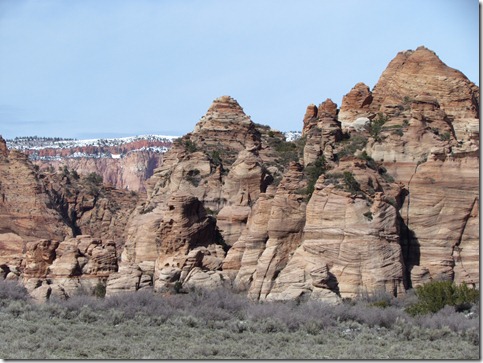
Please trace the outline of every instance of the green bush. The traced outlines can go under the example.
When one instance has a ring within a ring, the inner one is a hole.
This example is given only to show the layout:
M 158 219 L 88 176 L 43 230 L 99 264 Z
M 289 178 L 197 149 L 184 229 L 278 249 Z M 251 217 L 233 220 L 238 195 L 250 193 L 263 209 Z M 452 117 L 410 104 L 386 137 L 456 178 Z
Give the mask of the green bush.
M 303 155 L 303 149 L 305 145 L 305 139 L 301 140 L 301 139 L 294 141 L 287 141 L 277 138 L 273 137 L 268 140 L 270 147 L 273 148 L 277 155 L 277 159 L 276 162 L 285 168 L 292 161 L 298 162 Z
M 197 151 L 198 149 L 195 143 L 189 139 L 184 141 L 184 147 L 187 152 L 192 153 Z
M 220 157 L 220 152 L 217 150 L 213 150 L 209 155 L 210 158 L 212 162 L 215 166 L 218 166 L 222 164 L 221 155 Z
M 313 163 L 308 165 L 305 169 L 305 173 L 307 178 L 307 183 L 306 194 L 310 197 L 314 190 L 315 184 L 318 180 L 319 176 L 326 172 L 327 168 L 325 157 L 322 155 Z
M 450 140 L 451 136 L 452 135 L 448 132 L 445 132 L 441 135 L 439 135 L 441 140 L 443 141 L 447 141 Z
M 176 294 L 177 294 L 181 293 L 182 287 L 182 283 L 180 281 L 176 281 L 174 285 L 173 284 L 173 288 Z
M 376 171 L 378 170 L 378 165 L 372 157 L 368 155 L 366 151 L 364 150 L 358 157 L 362 160 L 366 161 L 366 166 Z
M 343 146 L 341 150 L 337 153 L 339 159 L 345 156 L 349 156 L 354 155 L 354 153 L 358 150 L 364 149 L 366 147 L 368 139 L 364 137 L 359 135 L 351 135 L 349 139 L 342 141 L 341 143 Z
M 360 191 L 360 185 L 354 177 L 352 172 L 346 171 L 344 171 L 343 175 L 344 181 L 346 185 L 348 191 L 352 193 L 356 193 L 356 192 Z
M 471 305 L 479 301 L 479 290 L 472 288 L 471 289 L 465 284 L 457 285 L 450 281 L 435 281 L 416 287 L 416 294 L 418 298 L 418 302 L 408 307 L 406 310 L 410 315 L 419 315 L 431 313 L 435 313 L 444 308 L 446 305 L 453 306 L 459 311 L 470 309 Z
M 370 134 L 374 139 L 376 142 L 380 142 L 382 140 L 380 136 L 380 133 L 382 130 L 383 125 L 387 122 L 388 118 L 381 113 L 379 113 L 377 118 L 371 121 L 368 127 L 368 130 Z
M 106 286 L 100 281 L 99 281 L 94 288 L 93 292 L 96 297 L 100 298 L 104 298 L 106 294 Z
M 87 182 L 92 184 L 98 186 L 102 185 L 103 181 L 103 177 L 100 175 L 94 172 L 92 172 L 86 176 L 86 180 Z
M 403 136 L 404 133 L 402 129 L 400 128 L 395 129 L 392 133 L 392 134 L 400 136 Z
M 196 169 L 191 169 L 193 170 L 189 170 L 185 177 L 187 181 L 189 181 L 192 185 L 196 187 L 199 185 L 201 178 L 200 174 L 200 170 Z

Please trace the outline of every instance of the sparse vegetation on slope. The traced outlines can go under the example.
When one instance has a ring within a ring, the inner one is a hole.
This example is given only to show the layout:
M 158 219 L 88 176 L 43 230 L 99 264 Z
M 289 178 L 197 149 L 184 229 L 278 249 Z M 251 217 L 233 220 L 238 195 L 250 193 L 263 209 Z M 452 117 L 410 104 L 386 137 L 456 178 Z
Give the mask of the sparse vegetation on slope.
M 104 299 L 81 295 L 65 300 L 50 301 L 44 304 L 32 304 L 23 289 L 10 282 L 1 281 L 0 286 L 0 314 L 3 328 L 1 333 L 0 357 L 6 359 L 249 359 L 476 359 L 479 354 L 479 330 L 478 305 L 463 313 L 449 306 L 439 313 L 413 317 L 404 312 L 404 307 L 415 298 L 410 295 L 404 300 L 397 300 L 385 294 L 366 296 L 334 306 L 318 302 L 252 302 L 243 295 L 229 290 L 192 290 L 187 293 L 163 296 L 144 291 L 117 295 Z

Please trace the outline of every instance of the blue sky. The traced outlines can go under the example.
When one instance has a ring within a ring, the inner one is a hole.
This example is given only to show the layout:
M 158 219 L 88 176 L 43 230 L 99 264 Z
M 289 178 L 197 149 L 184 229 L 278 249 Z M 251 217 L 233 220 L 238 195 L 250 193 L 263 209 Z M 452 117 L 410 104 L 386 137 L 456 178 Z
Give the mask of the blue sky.
M 477 0 L 239 0 L 0 0 L 0 133 L 6 138 L 29 135 L 73 137 L 77 138 L 129 136 L 150 133 L 180 135 L 190 132 L 214 99 L 222 95 L 232 95 L 254 121 L 284 131 L 301 129 L 306 106 L 330 98 L 340 106 L 342 98 L 357 82 L 364 82 L 372 89 L 389 62 L 401 51 L 424 45 L 434 51 L 448 65 L 461 71 L 472 81 L 479 85 L 479 4 Z

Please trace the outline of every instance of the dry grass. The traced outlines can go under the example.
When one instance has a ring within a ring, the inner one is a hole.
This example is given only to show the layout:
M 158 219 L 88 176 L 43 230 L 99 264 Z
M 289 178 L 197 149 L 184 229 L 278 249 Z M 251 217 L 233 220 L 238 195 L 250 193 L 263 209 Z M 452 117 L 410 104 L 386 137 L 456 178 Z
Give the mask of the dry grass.
M 102 299 L 79 295 L 66 301 L 54 301 L 44 304 L 32 304 L 25 295 L 0 282 L 0 317 L 2 324 L 0 343 L 0 358 L 9 359 L 319 359 L 479 359 L 479 308 L 475 305 L 472 312 L 458 313 L 450 307 L 436 314 L 414 318 L 405 313 L 403 308 L 398 306 L 378 307 L 371 305 L 373 301 L 362 300 L 333 307 L 322 303 L 252 303 L 242 295 L 225 290 L 205 291 L 193 291 L 187 294 L 161 296 L 146 292 L 131 293 Z

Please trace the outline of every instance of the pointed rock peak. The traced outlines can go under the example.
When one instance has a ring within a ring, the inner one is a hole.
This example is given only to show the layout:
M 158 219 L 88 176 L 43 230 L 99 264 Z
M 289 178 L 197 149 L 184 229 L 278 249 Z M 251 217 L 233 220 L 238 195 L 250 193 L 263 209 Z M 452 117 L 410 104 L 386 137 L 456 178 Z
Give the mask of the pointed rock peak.
M 307 106 L 306 112 L 304 116 L 304 122 L 316 117 L 318 112 L 318 107 L 313 104 L 311 104 Z
M 372 93 L 367 85 L 363 82 L 359 82 L 352 88 L 350 92 L 343 97 L 338 117 L 340 122 L 351 122 L 355 121 L 359 117 L 365 117 L 369 116 L 369 107 L 372 102 L 373 98 Z
M 423 46 L 419 46 L 416 50 L 408 50 L 398 53 L 394 59 L 389 64 L 385 72 L 393 72 L 397 70 L 404 69 L 410 74 L 414 74 L 425 73 L 450 76 L 462 76 L 466 78 L 462 73 L 448 66 L 439 58 L 435 52 Z
M 214 112 L 223 113 L 240 114 L 245 115 L 242 107 L 238 103 L 235 99 L 230 96 L 224 95 L 214 100 L 209 108 L 207 113 L 216 113 Z
M 317 121 L 318 107 L 313 104 L 311 104 L 307 106 L 306 112 L 303 119 L 303 125 L 302 136 L 306 136 L 309 131 L 316 125 Z
M 244 128 L 249 127 L 252 123 L 252 122 L 249 116 L 245 114 L 242 108 L 234 98 L 225 95 L 215 99 L 205 114 L 196 125 L 193 132 L 197 133 L 204 130 L 220 131 L 220 123 L 223 124 L 222 128 L 229 126 L 226 124 L 243 125 Z M 242 132 L 246 132 L 245 128 Z M 234 128 L 232 131 L 236 131 Z
M 333 102 L 329 97 L 328 99 L 319 105 L 318 115 L 319 119 L 320 117 L 327 116 L 336 117 L 337 113 L 337 104 Z
M 448 66 L 432 51 L 421 45 L 415 51 L 411 50 L 398 53 L 395 58 L 391 61 L 379 79 L 372 92 L 373 100 L 370 107 L 372 112 L 384 112 L 386 106 L 390 108 L 395 105 L 402 104 L 405 98 L 413 98 L 427 92 L 438 101 L 444 111 L 455 119 L 460 118 L 478 118 L 479 100 L 479 88 L 473 83 L 461 72 Z

